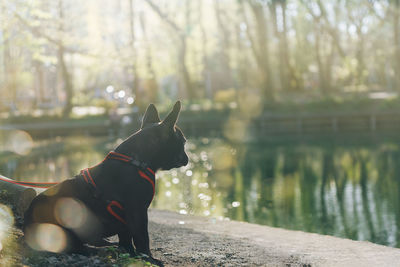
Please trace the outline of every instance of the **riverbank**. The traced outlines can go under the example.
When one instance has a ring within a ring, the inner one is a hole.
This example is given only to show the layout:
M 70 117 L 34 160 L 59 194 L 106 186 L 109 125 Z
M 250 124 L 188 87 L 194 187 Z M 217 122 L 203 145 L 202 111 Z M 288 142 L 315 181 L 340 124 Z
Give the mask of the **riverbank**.
M 180 115 L 179 125 L 188 137 L 225 137 L 234 141 L 241 141 L 280 139 L 288 139 L 292 138 L 301 139 L 313 138 L 320 135 L 330 138 L 337 136 L 365 136 L 369 138 L 378 135 L 396 136 L 400 129 L 400 98 L 380 99 L 364 98 L 359 99 L 341 100 L 330 98 L 311 101 L 289 102 L 268 102 L 254 109 L 250 109 L 236 103 L 216 103 L 212 105 L 190 104 L 186 102 Z M 74 113 L 69 117 L 61 117 L 60 115 L 37 112 L 30 113 L 11 116 L 7 113 L 0 114 L 0 131 L 21 130 L 28 132 L 33 138 L 45 138 L 58 136 L 77 135 L 104 136 L 129 134 L 132 130 L 140 127 L 142 113 L 134 112 L 129 108 L 122 108 L 117 110 L 115 116 L 106 113 L 79 115 Z M 97 107 L 87 106 L 85 107 L 76 107 L 82 110 L 91 110 Z M 166 115 L 161 112 L 161 118 Z
M 363 241 L 356 241 L 321 235 L 252 224 L 232 221 L 217 221 L 207 218 L 180 215 L 176 213 L 166 211 L 152 210 L 149 214 L 153 253 L 155 257 L 160 259 L 168 266 L 182 266 L 186 265 L 203 266 L 364 266 L 400 266 L 400 250 Z
M 381 266 L 400 266 L 400 250 L 363 241 L 356 241 L 328 236 L 289 230 L 233 221 L 220 221 L 210 218 L 182 215 L 173 212 L 157 210 L 149 210 L 149 228 L 152 252 L 154 257 L 163 261 L 166 266 L 306 266 Z M 16 262 L 30 266 L 128 266 L 127 263 L 136 263 L 132 266 L 146 266 L 146 263 L 130 259 L 124 254 L 113 247 L 92 249 L 89 255 L 68 255 L 45 253 L 32 253 L 23 247 L 21 233 L 17 234 L 16 243 L 20 243 L 20 249 L 12 257 L 3 254 L 1 259 L 4 266 L 15 266 Z M 10 257 L 9 261 L 4 261 L 6 257 Z
M 246 118 L 240 113 L 234 112 L 216 116 L 211 115 L 206 118 L 192 117 L 181 118 L 178 124 L 189 138 L 226 138 L 234 142 L 277 141 L 282 140 L 286 141 L 295 140 L 313 140 L 317 138 L 329 139 L 348 138 L 354 137 L 369 140 L 381 139 L 382 135 L 391 139 L 397 139 L 400 128 L 400 110 L 389 112 L 363 112 L 341 113 L 336 112 L 330 113 L 307 114 L 295 113 L 289 115 L 285 114 L 264 113 L 254 118 Z M 51 138 L 61 136 L 120 136 L 124 137 L 141 127 L 138 115 L 127 114 L 118 121 L 112 122 L 108 117 L 95 117 L 82 119 L 39 121 L 12 123 L 0 123 L 0 133 L 5 136 L 14 134 L 15 129 L 27 132 L 32 138 L 37 139 Z

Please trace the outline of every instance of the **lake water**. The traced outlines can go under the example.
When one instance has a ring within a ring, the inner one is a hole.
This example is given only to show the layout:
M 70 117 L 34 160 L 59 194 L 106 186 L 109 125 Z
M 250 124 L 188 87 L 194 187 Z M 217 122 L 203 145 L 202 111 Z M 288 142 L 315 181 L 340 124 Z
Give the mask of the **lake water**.
M 400 144 L 395 142 L 384 142 L 372 145 L 299 144 L 282 145 L 261 143 L 249 145 L 239 145 L 231 144 L 220 139 L 199 139 L 193 140 L 186 145 L 191 162 L 188 166 L 170 171 L 157 173 L 156 195 L 152 204 L 153 208 L 166 209 L 185 214 L 194 214 L 208 217 L 216 222 L 229 219 L 350 238 L 357 240 L 364 240 L 400 248 Z M 97 164 L 118 142 L 105 138 L 59 138 L 37 141 L 27 146 L 22 136 L 19 142 L 0 145 L 0 174 L 25 181 L 53 181 L 58 182 L 77 174 L 81 169 Z M 14 148 L 21 155 L 6 151 Z

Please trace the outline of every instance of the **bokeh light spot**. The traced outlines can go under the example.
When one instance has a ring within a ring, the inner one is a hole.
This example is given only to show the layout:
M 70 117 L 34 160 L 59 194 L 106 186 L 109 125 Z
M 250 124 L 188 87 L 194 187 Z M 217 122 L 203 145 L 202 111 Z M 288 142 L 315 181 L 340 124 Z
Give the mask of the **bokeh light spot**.
M 235 160 L 234 157 L 231 152 L 230 148 L 226 146 L 219 146 L 213 151 L 212 158 L 214 168 L 218 170 L 224 170 L 230 168 L 234 165 Z
M 0 243 L 2 242 L 4 238 L 8 235 L 10 228 L 13 224 L 14 222 L 14 218 L 13 214 L 11 210 L 8 206 L 1 204 L 0 205 Z
M 13 152 L 20 155 L 27 155 L 31 150 L 33 146 L 33 142 L 32 138 L 28 133 L 23 131 L 17 130 L 10 134 L 8 142 L 10 145 L 9 149 Z
M 242 119 L 230 118 L 224 127 L 224 134 L 228 139 L 236 142 L 240 142 L 245 141 L 246 134 L 247 132 L 248 122 Z
M 107 93 L 111 93 L 114 92 L 114 87 L 111 85 L 110 85 L 106 87 L 106 91 Z
M 76 200 L 72 198 L 62 198 L 57 201 L 55 207 L 55 216 L 58 222 L 62 225 L 68 228 L 79 228 L 83 226 L 86 221 L 87 217 L 87 209 L 83 204 Z
M 240 206 L 240 202 L 236 201 L 235 201 L 233 202 L 232 203 L 232 207 L 239 207 Z
M 41 250 L 53 252 L 57 253 L 61 252 L 66 248 L 67 244 L 67 237 L 63 229 L 59 226 L 52 224 L 45 223 L 41 224 L 35 224 L 30 226 L 26 231 L 25 239 L 28 245 L 32 248 L 36 250 Z
M 127 99 L 127 103 L 130 105 L 134 103 L 134 98 L 132 97 L 128 97 Z
M 258 116 L 262 113 L 263 107 L 262 97 L 260 97 L 260 92 L 253 91 L 251 92 L 246 91 L 245 93 L 242 93 L 238 99 L 239 108 L 240 110 L 240 114 L 248 118 L 253 118 Z

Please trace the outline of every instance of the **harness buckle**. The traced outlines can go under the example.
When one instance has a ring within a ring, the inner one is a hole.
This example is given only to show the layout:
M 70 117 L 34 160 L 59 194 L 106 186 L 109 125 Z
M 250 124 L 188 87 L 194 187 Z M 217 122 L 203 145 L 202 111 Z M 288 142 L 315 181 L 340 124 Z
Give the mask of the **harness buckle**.
M 147 164 L 143 162 L 141 162 L 137 160 L 132 158 L 131 162 L 133 165 L 138 167 L 144 170 L 147 168 Z

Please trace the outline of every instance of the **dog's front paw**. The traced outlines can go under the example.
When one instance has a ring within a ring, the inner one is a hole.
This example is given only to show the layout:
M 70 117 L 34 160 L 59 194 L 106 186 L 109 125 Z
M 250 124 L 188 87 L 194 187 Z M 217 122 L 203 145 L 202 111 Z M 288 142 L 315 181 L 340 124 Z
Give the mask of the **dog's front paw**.
M 145 261 L 150 262 L 152 264 L 156 265 L 160 267 L 163 267 L 164 266 L 162 262 L 159 260 L 158 259 L 154 259 L 153 257 L 146 254 L 140 253 L 140 258 Z
M 128 254 L 132 257 L 137 257 L 138 255 L 135 251 L 132 245 L 128 246 L 126 246 L 118 245 L 118 248 L 123 252 L 130 253 Z
M 149 262 L 160 267 L 163 267 L 164 266 L 162 262 L 160 260 L 152 258 L 151 256 Z

